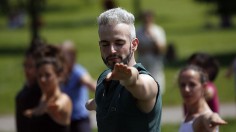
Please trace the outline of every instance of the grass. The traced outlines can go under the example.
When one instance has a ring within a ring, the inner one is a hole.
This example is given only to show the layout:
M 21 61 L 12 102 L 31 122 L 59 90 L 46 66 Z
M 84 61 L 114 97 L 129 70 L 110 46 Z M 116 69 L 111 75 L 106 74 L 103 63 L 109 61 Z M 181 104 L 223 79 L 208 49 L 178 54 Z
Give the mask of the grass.
M 230 132 L 234 132 L 236 128 L 236 119 L 230 118 L 229 119 L 225 119 L 227 120 L 229 124 L 221 126 L 220 125 L 220 130 L 218 131 Z M 161 127 L 161 131 L 164 132 L 177 132 L 179 128 L 179 124 L 163 124 Z M 97 129 L 93 129 L 93 132 L 97 132 Z
M 180 0 L 176 1 L 170 0 L 141 0 L 143 10 L 144 9 L 152 9 L 157 14 L 156 18 L 156 22 L 163 26 L 167 35 L 167 41 L 173 43 L 176 48 L 178 59 L 175 63 L 167 63 L 165 68 L 166 80 L 166 92 L 163 96 L 163 105 L 181 105 L 181 100 L 179 92 L 175 82 L 175 77 L 179 69 L 184 63 L 185 59 L 194 52 L 199 51 L 204 51 L 216 56 L 221 61 L 220 73 L 215 83 L 218 88 L 218 92 L 221 103 L 233 103 L 235 94 L 233 82 L 233 78 L 227 80 L 224 76 L 226 69 L 236 52 L 236 32 L 235 28 L 222 30 L 223 29 L 218 28 L 219 19 L 215 16 L 208 16 L 204 14 L 209 10 L 209 6 L 202 4 L 198 4 L 191 0 Z M 105 67 L 101 59 L 97 43 L 98 39 L 96 22 L 96 18 L 102 10 L 101 5 L 101 1 L 91 0 L 84 1 L 72 0 L 66 1 L 48 0 L 46 8 L 42 15 L 44 22 L 44 24 L 40 34 L 49 42 L 55 44 L 60 43 L 68 39 L 72 40 L 76 43 L 79 53 L 77 61 L 86 67 L 93 77 L 97 78 L 101 72 Z M 22 64 L 23 52 L 28 45 L 30 40 L 30 36 L 28 22 L 27 26 L 21 29 L 10 29 L 6 26 L 7 22 L 6 17 L 0 15 L 0 22 L 0 93 L 0 114 L 12 114 L 14 111 L 14 99 L 17 92 L 21 89 L 24 79 L 22 68 Z M 236 128 L 236 119 L 232 117 L 232 119 L 226 119 L 230 124 L 220 127 L 220 131 L 234 132 Z M 163 132 L 175 132 L 179 129 L 179 124 L 165 124 L 161 127 Z M 121 0 L 117 1 L 119 6 L 123 7 L 130 11 L 134 11 L 133 1 Z M 210 21 L 214 27 L 210 29 L 205 29 L 204 25 L 206 21 Z M 235 16 L 232 20 L 236 21 Z M 94 132 L 98 131 L 94 129 Z
M 234 102 L 233 79 L 225 79 L 224 74 L 226 69 L 236 52 L 236 38 L 235 36 L 236 32 L 235 28 L 224 30 L 218 28 L 218 18 L 215 16 L 206 16 L 205 13 L 209 7 L 203 4 L 198 4 L 190 0 L 180 0 L 176 1 L 166 0 L 150 0 L 146 1 L 142 0 L 142 9 L 151 9 L 157 14 L 156 18 L 156 22 L 162 26 L 163 26 L 166 31 L 167 39 L 168 42 L 172 42 L 176 48 L 178 59 L 175 63 L 168 63 L 165 68 L 166 80 L 166 92 L 163 98 L 163 105 L 179 105 L 181 101 L 178 89 L 175 83 L 175 76 L 187 57 L 194 52 L 199 51 L 204 51 L 216 56 L 221 62 L 221 66 L 220 73 L 216 81 L 216 82 L 221 103 L 230 102 Z M 88 1 L 83 1 L 73 0 L 57 2 L 56 0 L 48 0 L 47 5 L 42 15 L 43 21 L 44 23 L 40 33 L 49 43 L 57 44 L 69 39 L 75 41 L 79 53 L 77 61 L 86 67 L 93 77 L 97 78 L 101 72 L 105 67 L 100 57 L 98 45 L 98 39 L 96 22 L 96 18 L 102 10 L 101 5 L 101 1 L 90 0 Z M 14 109 L 14 99 L 17 92 L 21 89 L 24 79 L 21 63 L 22 64 L 23 52 L 29 44 L 30 36 L 28 22 L 27 26 L 21 29 L 10 29 L 6 26 L 7 22 L 6 17 L 0 16 L 0 68 L 1 77 L 0 78 L 0 114 L 13 113 Z M 120 0 L 118 1 L 119 6 L 123 7 L 130 11 L 134 11 L 133 1 Z M 213 25 L 212 29 L 208 29 L 203 28 L 206 21 L 210 21 Z M 137 20 L 137 26 L 140 24 Z

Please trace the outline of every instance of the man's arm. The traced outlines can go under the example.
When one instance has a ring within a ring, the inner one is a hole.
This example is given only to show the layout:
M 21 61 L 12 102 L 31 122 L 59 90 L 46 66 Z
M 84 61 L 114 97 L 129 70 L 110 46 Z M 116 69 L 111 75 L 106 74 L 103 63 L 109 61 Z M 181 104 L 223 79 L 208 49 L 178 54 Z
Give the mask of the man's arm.
M 116 63 L 118 64 L 115 64 L 113 71 L 107 75 L 107 80 L 119 80 L 121 84 L 122 85 L 138 100 L 137 104 L 141 111 L 148 113 L 149 112 L 153 109 L 158 91 L 158 86 L 154 79 L 149 75 L 143 74 L 139 74 L 138 70 L 136 68 L 127 66 L 127 65 Z

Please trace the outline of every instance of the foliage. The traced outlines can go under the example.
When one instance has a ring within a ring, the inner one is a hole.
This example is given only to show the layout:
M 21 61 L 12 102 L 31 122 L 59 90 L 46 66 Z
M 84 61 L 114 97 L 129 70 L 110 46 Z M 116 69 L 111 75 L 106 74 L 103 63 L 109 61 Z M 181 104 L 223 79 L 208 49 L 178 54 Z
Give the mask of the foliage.
M 216 7 L 216 12 L 220 14 L 227 14 L 225 13 L 230 14 L 235 14 L 236 12 L 236 7 L 235 9 L 236 5 L 236 1 L 234 0 L 194 0 L 198 2 L 209 3 L 215 4 L 217 8 Z

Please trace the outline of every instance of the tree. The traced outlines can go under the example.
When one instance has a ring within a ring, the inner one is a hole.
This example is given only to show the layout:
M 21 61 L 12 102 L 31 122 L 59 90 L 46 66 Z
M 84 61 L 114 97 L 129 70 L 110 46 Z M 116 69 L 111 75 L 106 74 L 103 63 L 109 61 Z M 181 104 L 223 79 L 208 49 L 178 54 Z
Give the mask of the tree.
M 203 2 L 208 3 L 215 4 L 217 8 L 216 7 L 215 13 L 219 15 L 221 20 L 221 22 L 220 26 L 223 28 L 228 28 L 233 26 L 232 21 L 232 15 L 236 14 L 236 0 L 194 0 L 198 2 Z
M 42 25 L 42 22 L 41 13 L 46 1 L 44 0 L 13 0 L 10 2 L 7 0 L 0 0 L 0 12 L 1 12 L 5 15 L 10 19 L 12 20 L 12 18 L 13 18 L 19 14 L 19 11 L 23 10 L 28 13 L 28 14 L 30 18 L 30 25 L 31 37 L 31 41 L 33 41 L 41 38 L 40 35 L 40 29 Z

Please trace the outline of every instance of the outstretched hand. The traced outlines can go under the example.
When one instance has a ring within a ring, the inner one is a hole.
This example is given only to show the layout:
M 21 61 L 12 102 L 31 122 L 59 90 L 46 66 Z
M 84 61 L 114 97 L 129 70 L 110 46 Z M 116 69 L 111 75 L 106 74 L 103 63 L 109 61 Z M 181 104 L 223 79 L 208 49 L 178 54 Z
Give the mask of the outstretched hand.
M 86 109 L 90 111 L 95 110 L 96 110 L 96 104 L 95 99 L 89 99 L 86 103 L 85 105 Z
M 52 113 L 56 112 L 60 110 L 60 106 L 54 102 L 52 103 L 47 104 L 47 112 L 52 112 Z
M 217 113 L 214 113 L 212 114 L 208 117 L 206 117 L 207 119 L 204 123 L 205 126 L 210 128 L 220 125 L 224 125 L 228 123 L 220 117 Z
M 196 132 L 215 132 L 217 128 L 217 126 L 222 125 L 224 125 L 228 123 L 222 119 L 217 113 L 206 113 L 208 114 L 204 114 L 199 117 L 194 121 L 195 123 L 193 124 L 194 130 Z
M 25 116 L 29 118 L 31 118 L 33 115 L 33 109 L 28 109 L 24 111 L 23 114 Z
M 106 78 L 107 81 L 112 80 L 120 80 L 120 81 L 129 79 L 132 75 L 131 67 L 128 67 L 127 65 L 120 63 L 116 63 L 113 70 L 111 70 L 113 71 L 109 73 Z
M 115 63 L 114 69 L 107 75 L 106 79 L 107 81 L 112 80 L 119 80 L 121 85 L 126 86 L 127 89 L 129 86 L 133 86 L 136 82 L 138 80 L 138 76 L 139 74 L 137 69 L 133 67 L 130 67 L 122 63 L 117 63 L 116 65 Z

